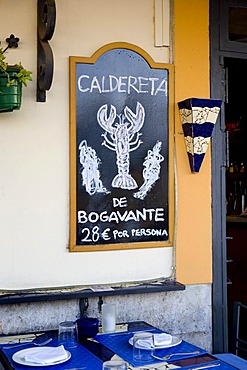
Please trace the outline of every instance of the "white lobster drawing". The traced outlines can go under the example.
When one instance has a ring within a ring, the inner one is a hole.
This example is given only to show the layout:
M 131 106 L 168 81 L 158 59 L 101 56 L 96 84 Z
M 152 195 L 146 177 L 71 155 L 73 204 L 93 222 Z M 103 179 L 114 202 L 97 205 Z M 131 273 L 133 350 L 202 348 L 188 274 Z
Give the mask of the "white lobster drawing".
M 106 131 L 101 135 L 105 138 L 102 144 L 109 149 L 116 152 L 116 161 L 118 173 L 112 180 L 112 187 L 126 189 L 130 190 L 138 187 L 136 182 L 129 172 L 130 160 L 130 152 L 135 150 L 140 146 L 142 142 L 139 138 L 142 134 L 139 132 L 144 123 L 145 117 L 145 111 L 143 106 L 137 101 L 136 112 L 135 114 L 128 106 L 125 106 L 123 114 L 117 115 L 115 106 L 111 105 L 110 108 L 109 116 L 107 116 L 107 104 L 100 107 L 97 113 L 97 118 L 99 125 Z M 116 118 L 117 116 L 119 121 L 114 124 Z M 109 133 L 110 137 L 107 137 Z

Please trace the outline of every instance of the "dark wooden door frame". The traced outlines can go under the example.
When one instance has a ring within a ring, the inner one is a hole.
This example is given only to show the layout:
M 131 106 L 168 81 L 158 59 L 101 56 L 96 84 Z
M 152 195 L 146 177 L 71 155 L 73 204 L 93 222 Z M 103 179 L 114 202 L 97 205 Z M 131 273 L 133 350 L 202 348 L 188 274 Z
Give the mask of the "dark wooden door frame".
M 212 157 L 212 236 L 213 258 L 213 278 L 212 293 L 213 343 L 213 352 L 217 353 L 226 352 L 228 348 L 227 344 L 228 340 L 227 329 L 228 331 L 227 316 L 227 287 L 226 264 L 226 239 L 225 184 L 225 165 L 224 140 L 225 140 L 223 122 L 224 124 L 224 103 L 222 103 L 221 115 L 218 123 L 215 128 L 211 143 Z M 210 63 L 211 97 L 224 100 L 224 84 L 222 83 L 223 73 L 221 55 L 219 49 L 219 27 L 218 29 L 220 15 L 218 5 L 218 1 L 210 0 L 210 46 L 211 56 Z
M 213 339 L 213 353 L 228 352 L 228 323 L 227 300 L 227 271 L 226 238 L 226 202 L 225 165 L 226 161 L 225 150 L 225 111 L 224 106 L 225 88 L 224 65 L 224 57 L 247 59 L 247 46 L 240 43 L 232 48 L 230 41 L 225 48 L 226 42 L 221 43 L 222 36 L 222 32 L 226 31 L 223 36 L 224 40 L 227 38 L 227 30 L 222 28 L 222 24 L 227 25 L 226 20 L 222 21 L 222 17 L 226 16 L 226 7 L 232 0 L 210 0 L 210 75 L 211 97 L 223 100 L 219 121 L 215 127 L 211 143 L 212 165 L 212 236 L 213 258 L 213 280 L 212 291 Z M 246 1 L 234 0 L 236 5 L 247 6 Z M 222 44 L 225 50 L 220 50 Z

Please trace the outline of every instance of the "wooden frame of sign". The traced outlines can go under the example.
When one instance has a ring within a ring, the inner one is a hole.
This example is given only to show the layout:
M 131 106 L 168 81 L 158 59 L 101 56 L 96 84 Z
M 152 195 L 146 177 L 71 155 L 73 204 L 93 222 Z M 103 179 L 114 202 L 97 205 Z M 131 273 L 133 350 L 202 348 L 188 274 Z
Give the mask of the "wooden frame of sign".
M 142 49 L 132 44 L 119 42 L 103 46 L 90 57 L 70 56 L 70 63 L 70 241 L 69 250 L 73 252 L 114 250 L 173 246 L 175 202 L 174 167 L 174 71 L 172 65 L 154 62 L 150 55 Z

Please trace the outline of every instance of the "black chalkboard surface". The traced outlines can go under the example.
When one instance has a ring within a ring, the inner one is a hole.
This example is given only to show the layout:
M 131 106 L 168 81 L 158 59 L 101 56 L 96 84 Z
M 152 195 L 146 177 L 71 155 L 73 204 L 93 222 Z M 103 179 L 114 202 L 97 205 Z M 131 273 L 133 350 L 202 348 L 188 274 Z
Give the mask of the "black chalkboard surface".
M 172 244 L 174 207 L 173 202 L 174 193 L 172 168 L 173 158 L 173 133 L 171 107 L 171 95 L 173 75 L 172 66 L 154 62 L 146 52 L 136 46 L 124 43 L 115 43 L 104 46 L 90 58 L 78 57 L 70 57 L 70 121 L 71 171 L 70 180 L 71 184 L 70 225 L 70 251 L 86 251 L 170 246 Z

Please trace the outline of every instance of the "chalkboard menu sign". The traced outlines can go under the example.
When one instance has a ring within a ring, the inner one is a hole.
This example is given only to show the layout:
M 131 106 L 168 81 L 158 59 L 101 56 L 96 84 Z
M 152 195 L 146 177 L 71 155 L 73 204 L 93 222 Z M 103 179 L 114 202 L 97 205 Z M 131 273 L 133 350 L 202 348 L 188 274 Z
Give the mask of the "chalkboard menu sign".
M 71 187 L 70 210 L 70 251 L 97 251 L 171 246 L 173 241 L 174 214 L 173 131 L 171 98 L 173 89 L 173 70 L 171 65 L 156 63 L 142 48 L 126 43 L 113 43 L 100 48 L 91 58 L 71 56 L 70 61 L 70 183 Z

